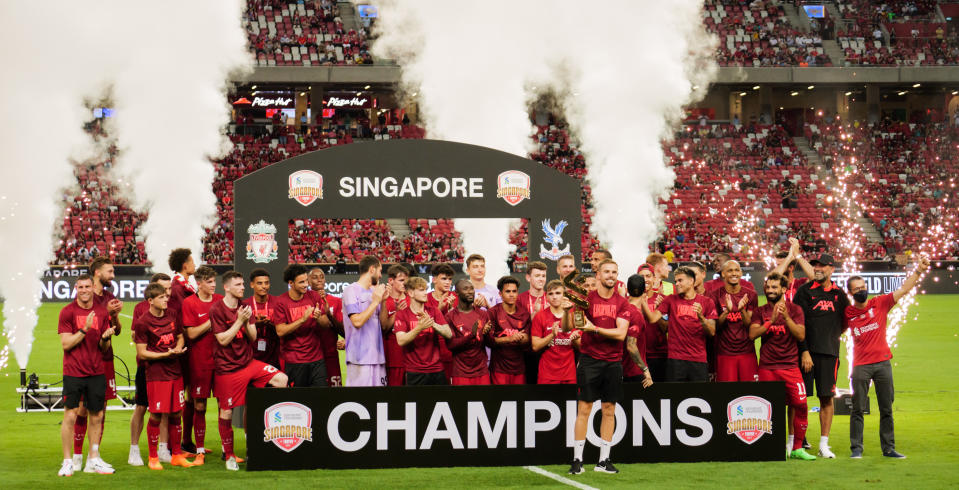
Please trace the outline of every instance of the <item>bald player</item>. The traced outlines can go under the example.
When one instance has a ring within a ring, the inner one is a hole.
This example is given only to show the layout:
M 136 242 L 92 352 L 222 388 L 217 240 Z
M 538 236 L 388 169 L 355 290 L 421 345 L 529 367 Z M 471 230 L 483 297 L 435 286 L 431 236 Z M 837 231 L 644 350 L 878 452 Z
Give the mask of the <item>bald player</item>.
M 717 381 L 723 382 L 742 381 L 758 381 L 758 368 L 754 339 L 750 338 L 749 331 L 753 311 L 758 307 L 758 299 L 754 291 L 745 288 L 741 268 L 738 262 L 729 259 L 721 267 L 723 286 L 706 293 L 714 302 L 719 315 L 717 320 L 715 341 Z
M 711 264 L 713 272 L 719 276 L 704 283 L 705 290 L 707 295 L 714 291 L 723 287 L 724 285 L 724 280 L 722 276 L 722 271 L 724 264 L 733 259 L 729 254 L 721 252 L 714 255 Z M 755 287 L 747 280 L 740 283 L 743 288 L 755 292 Z

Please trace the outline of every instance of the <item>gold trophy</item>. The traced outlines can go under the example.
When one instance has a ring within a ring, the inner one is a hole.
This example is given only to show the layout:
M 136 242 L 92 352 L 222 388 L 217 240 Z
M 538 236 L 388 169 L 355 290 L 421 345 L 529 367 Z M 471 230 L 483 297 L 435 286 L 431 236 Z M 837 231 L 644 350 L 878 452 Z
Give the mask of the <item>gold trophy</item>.
M 565 287 L 564 295 L 574 306 L 570 311 L 574 328 L 580 329 L 586 325 L 585 312 L 589 307 L 589 303 L 587 299 L 588 290 L 575 280 L 579 276 L 579 272 L 575 270 L 562 279 Z

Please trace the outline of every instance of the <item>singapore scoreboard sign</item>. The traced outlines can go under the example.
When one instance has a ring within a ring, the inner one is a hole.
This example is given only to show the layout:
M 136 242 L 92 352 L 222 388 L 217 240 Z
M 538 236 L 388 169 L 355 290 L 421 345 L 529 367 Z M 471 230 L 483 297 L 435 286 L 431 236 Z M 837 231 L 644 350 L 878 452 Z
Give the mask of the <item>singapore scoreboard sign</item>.
M 577 406 L 574 386 L 539 385 L 453 387 L 250 389 L 247 399 L 248 470 L 378 468 L 393 467 L 496 466 L 567 463 L 571 458 Z M 662 383 L 645 390 L 638 384 L 625 384 L 625 398 L 616 407 L 616 427 L 613 437 L 615 462 L 770 461 L 783 460 L 787 428 L 785 424 L 785 392 L 781 382 L 749 383 Z M 587 437 L 586 461 L 598 460 L 600 418 L 596 403 Z
M 254 268 L 264 267 L 275 277 L 281 277 L 283 269 L 289 261 L 289 221 L 294 219 L 470 218 L 529 218 L 529 248 L 537 259 L 553 262 L 563 255 L 580 256 L 582 219 L 581 215 L 580 184 L 573 178 L 529 159 L 487 148 L 459 143 L 429 140 L 392 140 L 340 146 L 300 155 L 263 168 L 239 179 L 234 183 L 235 268 L 245 276 Z M 286 286 L 282 281 L 272 281 L 272 294 L 280 294 Z M 549 250 L 546 254 L 535 255 L 538 250 Z

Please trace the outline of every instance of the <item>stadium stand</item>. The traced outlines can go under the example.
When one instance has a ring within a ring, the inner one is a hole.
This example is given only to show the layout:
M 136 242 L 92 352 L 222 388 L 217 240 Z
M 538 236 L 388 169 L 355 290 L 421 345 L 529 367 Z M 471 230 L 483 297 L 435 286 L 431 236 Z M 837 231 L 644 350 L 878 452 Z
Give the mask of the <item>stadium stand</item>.
M 327 65 L 353 65 L 372 64 L 373 60 L 367 49 L 365 32 L 345 28 L 339 14 L 339 8 L 336 3 L 329 0 L 308 1 L 266 0 L 248 0 L 244 26 L 248 33 L 249 45 L 254 52 L 258 66 L 304 66 Z

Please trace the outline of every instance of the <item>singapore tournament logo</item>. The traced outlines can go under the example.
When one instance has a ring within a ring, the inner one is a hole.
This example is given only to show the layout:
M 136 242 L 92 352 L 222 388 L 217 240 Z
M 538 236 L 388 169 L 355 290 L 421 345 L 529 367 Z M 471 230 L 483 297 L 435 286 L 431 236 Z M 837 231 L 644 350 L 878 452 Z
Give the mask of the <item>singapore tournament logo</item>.
M 278 258 L 277 250 L 278 246 L 275 239 L 276 229 L 274 225 L 266 223 L 262 218 L 259 222 L 248 227 L 249 238 L 246 247 L 247 253 L 246 258 L 256 263 L 268 263 Z
M 500 173 L 497 179 L 497 197 L 502 198 L 511 205 L 515 206 L 524 200 L 530 198 L 530 178 L 526 173 L 515 170 L 510 170 Z
M 312 416 L 311 409 L 301 404 L 293 402 L 281 402 L 266 409 L 264 413 L 264 442 L 272 442 L 279 448 L 288 453 L 293 451 L 305 441 L 312 442 Z
M 568 224 L 565 220 L 559 221 L 555 228 L 551 227 L 551 223 L 550 219 L 542 220 L 542 230 L 545 236 L 545 240 L 552 246 L 548 249 L 541 243 L 539 257 L 545 259 L 556 261 L 562 256 L 571 255 L 570 249 L 570 245 L 566 244 L 564 248 L 560 249 L 559 245 L 563 243 L 562 233 Z
M 760 397 L 748 395 L 732 400 L 727 407 L 727 434 L 733 434 L 748 445 L 757 441 L 763 434 L 772 433 L 772 412 L 770 402 Z
M 323 179 L 322 175 L 316 172 L 308 170 L 299 170 L 289 175 L 289 192 L 288 197 L 294 199 L 302 205 L 307 207 L 317 199 L 323 199 L 323 193 L 322 187 L 323 183 Z

